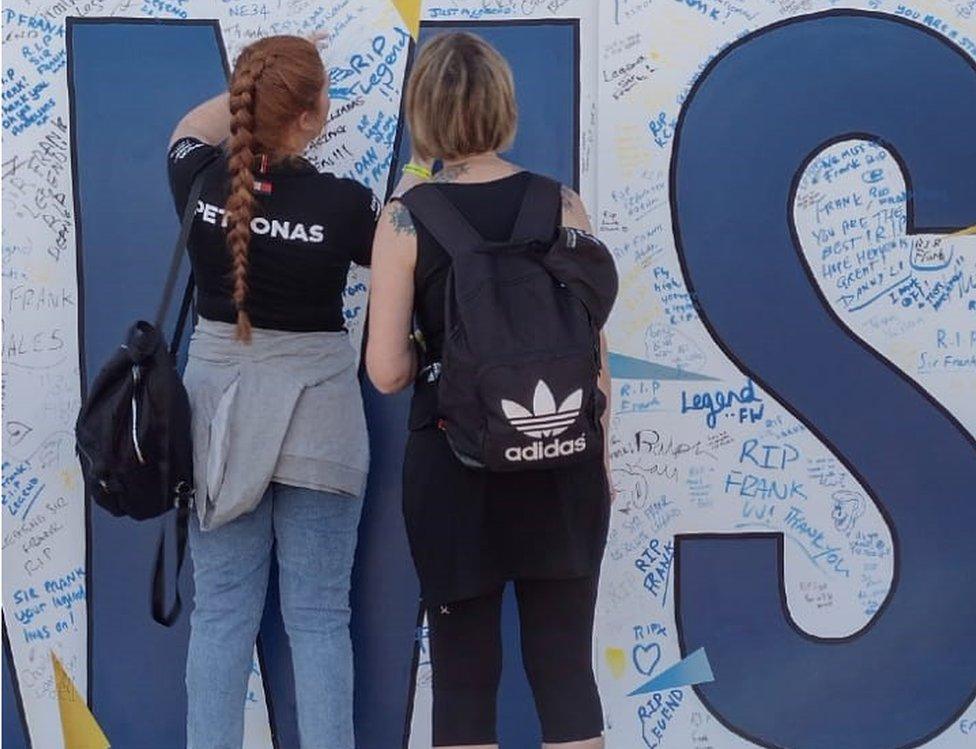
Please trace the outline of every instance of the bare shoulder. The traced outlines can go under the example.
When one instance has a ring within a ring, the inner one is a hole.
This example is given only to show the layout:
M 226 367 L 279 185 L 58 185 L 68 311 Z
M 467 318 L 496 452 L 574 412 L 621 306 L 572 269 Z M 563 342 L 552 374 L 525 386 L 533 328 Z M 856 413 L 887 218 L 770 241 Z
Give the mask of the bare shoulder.
M 379 218 L 373 245 L 372 266 L 374 274 L 390 271 L 397 273 L 406 272 L 405 278 L 410 278 L 409 274 L 416 263 L 417 247 L 416 229 L 408 210 L 399 200 L 393 200 L 384 207 Z
M 563 225 L 568 227 L 577 228 L 589 232 L 591 228 L 589 217 L 585 206 L 579 195 L 574 190 L 564 185 L 561 187 L 562 221 Z
M 398 236 L 407 235 L 416 235 L 416 229 L 409 211 L 400 200 L 394 200 L 387 204 L 382 213 L 380 219 L 380 224 L 390 230 L 394 234 Z
M 583 210 L 585 213 L 581 197 L 572 189 L 565 185 L 561 185 L 560 187 L 563 210 Z

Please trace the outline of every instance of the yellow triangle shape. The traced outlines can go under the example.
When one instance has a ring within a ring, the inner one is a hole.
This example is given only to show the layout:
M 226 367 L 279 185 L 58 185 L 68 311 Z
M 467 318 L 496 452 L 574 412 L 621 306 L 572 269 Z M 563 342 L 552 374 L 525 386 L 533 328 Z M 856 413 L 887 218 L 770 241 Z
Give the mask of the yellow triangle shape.
M 60 715 L 65 749 L 109 749 L 110 744 L 56 655 L 52 650 L 51 655 L 53 663 Z
M 969 235 L 976 235 L 976 224 L 958 231 L 948 235 L 950 237 L 955 237 Z
M 407 29 L 410 33 L 414 40 L 417 40 L 419 32 L 421 8 L 422 0 L 391 0 L 402 18 Z

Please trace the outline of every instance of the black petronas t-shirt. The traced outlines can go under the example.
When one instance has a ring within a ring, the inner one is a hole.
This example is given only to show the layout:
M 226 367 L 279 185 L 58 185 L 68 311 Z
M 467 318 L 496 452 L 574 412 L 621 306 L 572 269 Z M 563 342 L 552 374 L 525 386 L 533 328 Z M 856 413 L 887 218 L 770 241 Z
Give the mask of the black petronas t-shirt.
M 344 329 L 343 298 L 350 262 L 368 267 L 379 204 L 372 192 L 357 182 L 318 172 L 309 162 L 298 158 L 271 166 L 266 174 L 255 174 L 261 185 L 255 189 L 257 203 L 251 223 L 246 308 L 254 327 L 292 331 L 336 331 Z M 187 136 L 174 143 L 168 155 L 169 181 L 177 210 L 182 216 L 194 177 L 204 169 L 204 182 L 188 244 L 197 292 L 197 310 L 203 318 L 233 323 L 237 315 L 233 299 L 232 262 L 226 242 L 224 210 L 229 190 L 226 150 Z

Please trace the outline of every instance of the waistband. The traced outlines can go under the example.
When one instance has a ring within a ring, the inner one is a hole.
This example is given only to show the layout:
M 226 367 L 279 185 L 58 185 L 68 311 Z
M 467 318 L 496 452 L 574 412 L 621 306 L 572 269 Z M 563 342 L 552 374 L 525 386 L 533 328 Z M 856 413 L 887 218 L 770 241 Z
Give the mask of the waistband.
M 189 355 L 195 358 L 231 361 L 268 362 L 288 361 L 310 364 L 327 360 L 333 365 L 347 366 L 355 362 L 355 355 L 347 331 L 324 331 L 298 332 L 253 328 L 250 343 L 245 343 L 235 338 L 236 326 L 232 324 L 200 317 L 190 340 Z

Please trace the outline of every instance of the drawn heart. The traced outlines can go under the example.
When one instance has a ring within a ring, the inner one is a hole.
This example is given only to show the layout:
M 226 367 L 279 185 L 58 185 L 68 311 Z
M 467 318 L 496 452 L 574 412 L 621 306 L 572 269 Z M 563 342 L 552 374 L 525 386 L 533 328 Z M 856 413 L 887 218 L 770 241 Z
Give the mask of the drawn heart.
M 656 643 L 649 645 L 638 644 L 634 646 L 632 653 L 632 658 L 634 665 L 638 672 L 646 676 L 651 676 L 661 657 L 660 646 Z

